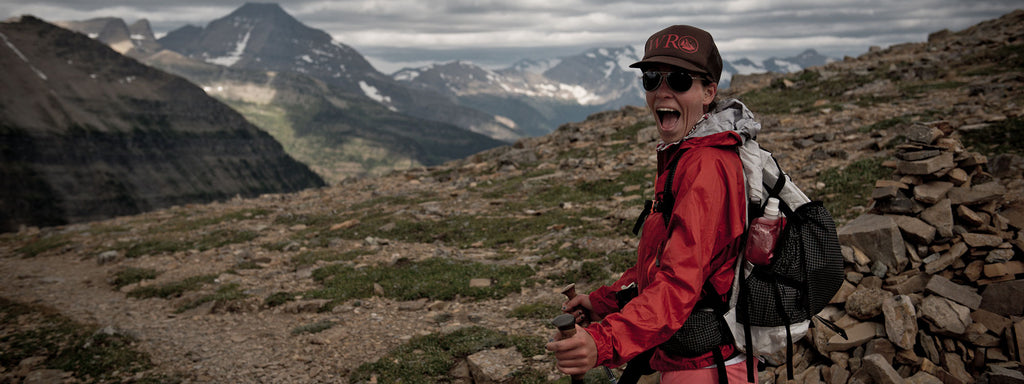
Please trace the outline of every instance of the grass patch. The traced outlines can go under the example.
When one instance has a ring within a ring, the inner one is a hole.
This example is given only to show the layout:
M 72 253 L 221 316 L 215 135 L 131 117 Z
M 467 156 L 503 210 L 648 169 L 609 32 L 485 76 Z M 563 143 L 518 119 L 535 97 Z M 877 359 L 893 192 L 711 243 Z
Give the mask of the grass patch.
M 907 84 L 901 85 L 900 90 L 909 96 L 916 96 L 935 91 L 950 89 L 955 89 L 966 85 L 962 82 L 926 82 Z
M 350 382 L 368 382 L 375 376 L 378 383 L 430 383 L 445 382 L 449 371 L 459 360 L 479 351 L 492 348 L 504 348 L 515 347 L 522 355 L 527 357 L 545 353 L 543 349 L 544 338 L 532 336 L 512 336 L 482 327 L 467 327 L 445 335 L 435 334 L 415 337 L 406 344 L 396 348 L 375 362 L 362 364 L 350 376 Z M 546 381 L 537 372 L 515 372 L 518 383 L 541 383 Z
M 81 382 L 155 382 L 172 383 L 180 380 L 146 373 L 139 381 L 132 377 L 139 373 L 151 369 L 153 365 L 148 355 L 134 348 L 135 339 L 121 333 L 100 331 L 97 326 L 77 323 L 46 307 L 23 304 L 0 298 L 0 367 L 9 372 L 15 369 L 23 359 L 39 356 L 45 357 L 41 367 L 72 372 L 73 376 Z
M 987 127 L 980 129 L 960 132 L 965 146 L 988 156 L 992 156 L 998 154 L 1011 154 L 1024 155 L 1024 119 L 1016 116 L 1000 122 L 993 123 Z
M 317 249 L 319 250 L 307 251 L 299 254 L 291 258 L 292 265 L 303 266 L 313 265 L 320 261 L 332 262 L 337 261 L 350 261 L 360 256 L 374 254 L 374 251 L 363 249 L 355 249 L 343 252 L 339 252 L 335 250 L 325 249 Z
M 290 227 L 298 225 L 304 225 L 308 227 L 325 228 L 338 222 L 338 216 L 333 214 L 296 214 L 289 213 L 277 216 L 274 220 L 274 224 L 282 225 Z
M 460 297 L 479 299 L 497 299 L 519 291 L 522 286 L 531 284 L 534 273 L 532 268 L 523 265 L 501 266 L 436 258 L 432 258 L 418 262 L 401 262 L 395 265 L 363 268 L 357 269 L 349 266 L 336 264 L 317 269 L 313 273 L 313 278 L 324 285 L 322 289 L 309 292 L 304 296 L 339 301 L 370 297 L 374 295 L 373 284 L 378 284 L 383 288 L 386 297 L 398 300 L 414 300 L 422 298 L 437 300 L 450 300 Z M 475 278 L 491 279 L 492 283 L 491 287 L 469 287 L 469 281 Z
M 204 284 L 213 283 L 218 275 L 213 274 L 203 275 L 190 277 L 180 281 L 154 286 L 145 286 L 137 288 L 129 292 L 128 296 L 142 299 L 156 297 L 165 298 L 177 297 L 187 291 L 198 290 Z
M 114 250 L 124 251 L 126 258 L 135 258 L 147 255 L 154 255 L 164 253 L 172 253 L 193 250 L 203 251 L 237 243 L 242 243 L 251 241 L 259 236 L 255 231 L 228 229 L 219 229 L 206 233 L 197 239 L 173 239 L 165 237 L 150 238 L 134 243 L 122 243 L 115 246 Z
M 263 301 L 263 305 L 267 307 L 274 307 L 282 305 L 289 301 L 293 301 L 298 294 L 287 292 L 275 292 L 269 296 Z
M 246 230 L 222 229 L 218 229 L 203 235 L 202 237 L 193 243 L 191 248 L 201 251 L 222 247 L 230 244 L 243 243 L 251 241 L 259 236 L 257 232 Z
M 48 251 L 66 246 L 71 243 L 67 235 L 52 234 L 50 235 L 41 237 L 23 246 L 16 249 L 16 252 L 20 253 L 26 258 L 31 258 Z
M 177 232 L 184 232 L 202 229 L 211 226 L 226 222 L 239 221 L 267 215 L 272 211 L 260 208 L 252 208 L 234 211 L 215 216 L 205 217 L 180 216 L 152 230 L 153 233 Z
M 608 263 L 603 260 L 594 261 L 590 260 L 580 263 L 579 268 L 567 269 L 554 280 L 561 285 L 572 283 L 603 283 L 611 281 L 612 275 L 608 268 Z
M 1005 45 L 993 50 L 986 49 L 977 51 L 964 57 L 963 59 L 964 64 L 975 65 L 975 68 L 965 72 L 964 75 L 977 76 L 996 75 L 1014 71 L 1024 70 L 1024 54 L 1020 54 L 1024 48 L 1017 39 L 1017 44 L 1011 44 Z
M 165 253 L 172 253 L 187 250 L 191 248 L 187 242 L 167 239 L 148 239 L 137 243 L 131 244 L 123 244 L 119 245 L 114 249 L 123 250 L 126 258 L 135 258 L 147 255 L 151 255 Z
M 816 70 L 804 70 L 781 78 L 775 79 L 770 86 L 748 92 L 738 96 L 749 108 L 762 114 L 797 114 L 811 112 L 826 108 L 841 109 L 838 103 L 850 98 L 842 94 L 848 90 L 858 88 L 876 79 L 872 76 L 849 73 L 839 74 L 828 79 L 824 79 Z M 816 106 L 815 103 L 820 100 L 828 100 L 832 102 Z
M 823 171 L 817 179 L 825 184 L 825 188 L 814 198 L 822 200 L 825 206 L 834 217 L 845 219 L 851 219 L 854 213 L 849 211 L 852 207 L 865 204 L 869 201 L 876 181 L 892 176 L 892 169 L 881 166 L 885 159 L 878 157 L 857 160 L 843 168 L 833 168 Z
M 929 110 L 919 114 L 910 114 L 887 119 L 875 123 L 870 125 L 863 126 L 857 130 L 862 133 L 868 133 L 883 130 L 887 130 L 898 127 L 910 125 L 918 121 L 928 121 L 944 114 L 939 111 L 933 110 Z
M 458 215 L 447 217 L 438 221 L 416 221 L 396 218 L 392 216 L 383 216 L 378 213 L 371 213 L 360 219 L 361 223 L 338 235 L 356 240 L 369 236 L 381 237 L 409 242 L 429 243 L 442 242 L 463 248 L 468 248 L 477 244 L 484 247 L 498 248 L 515 244 L 525 238 L 545 233 L 555 226 L 563 226 L 597 230 L 599 226 L 588 223 L 573 215 L 560 213 L 553 213 L 514 218 L 503 216 L 490 217 L 475 215 Z
M 218 287 L 217 291 L 212 294 L 203 296 L 198 299 L 191 302 L 187 303 L 176 309 L 176 313 L 181 313 L 198 307 L 208 302 L 223 303 L 244 298 L 248 296 L 243 291 L 237 283 L 230 283 Z
M 645 120 L 636 123 L 628 127 L 620 129 L 613 133 L 610 137 L 611 141 L 624 140 L 628 140 L 631 142 L 635 142 L 639 131 L 643 129 L 654 125 L 653 121 Z
M 309 334 L 313 334 L 318 333 L 331 328 L 337 323 L 329 320 L 324 320 L 317 322 L 296 327 L 292 329 L 291 333 L 292 335 Z
M 114 287 L 118 289 L 131 284 L 137 283 L 143 280 L 148 280 L 155 279 L 159 274 L 159 272 L 153 269 L 144 268 L 128 267 L 115 272 L 114 276 L 111 282 Z

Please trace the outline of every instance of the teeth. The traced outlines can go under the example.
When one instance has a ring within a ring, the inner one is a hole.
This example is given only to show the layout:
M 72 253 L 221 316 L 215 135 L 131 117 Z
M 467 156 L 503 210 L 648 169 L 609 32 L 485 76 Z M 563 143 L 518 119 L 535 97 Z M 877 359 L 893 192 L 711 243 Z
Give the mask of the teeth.
M 657 111 L 662 112 L 676 112 L 676 110 L 669 108 L 657 108 Z

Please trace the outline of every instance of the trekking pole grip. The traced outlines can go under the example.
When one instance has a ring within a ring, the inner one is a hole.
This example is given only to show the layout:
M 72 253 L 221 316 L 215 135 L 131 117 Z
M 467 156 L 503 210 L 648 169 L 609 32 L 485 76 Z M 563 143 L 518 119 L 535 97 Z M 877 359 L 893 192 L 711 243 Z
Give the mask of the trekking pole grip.
M 558 329 L 561 339 L 565 339 L 573 337 L 576 333 L 575 325 L 576 327 L 575 316 L 568 314 L 561 314 L 553 319 L 551 323 Z M 571 375 L 571 384 L 584 384 L 584 375 Z
M 585 326 L 589 323 L 590 319 L 590 315 L 589 311 L 585 308 L 581 306 L 579 310 L 572 313 L 575 317 L 578 313 L 583 318 L 578 320 L 581 325 Z M 570 300 L 577 296 L 575 288 L 575 283 L 571 283 L 562 289 L 561 293 L 567 297 Z

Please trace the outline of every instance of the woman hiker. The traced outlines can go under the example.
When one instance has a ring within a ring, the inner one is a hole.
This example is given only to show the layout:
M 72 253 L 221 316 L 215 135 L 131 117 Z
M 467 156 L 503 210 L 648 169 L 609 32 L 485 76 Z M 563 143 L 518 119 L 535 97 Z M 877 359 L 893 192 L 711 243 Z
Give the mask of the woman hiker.
M 661 383 L 718 383 L 722 371 L 731 383 L 746 383 L 747 375 L 744 355 L 738 352 L 731 335 L 722 335 L 714 320 L 707 321 L 709 308 L 724 302 L 731 287 L 745 223 L 746 207 L 743 171 L 736 147 L 741 145 L 743 127 L 757 125 L 751 113 L 738 101 L 719 102 L 716 98 L 723 62 L 711 35 L 700 28 L 678 24 L 654 33 L 647 41 L 643 59 L 630 66 L 641 70 L 647 106 L 655 119 L 661 141 L 657 147 L 657 177 L 655 183 L 655 200 L 646 218 L 641 217 L 642 227 L 636 262 L 614 283 L 565 302 L 563 311 L 583 315 L 577 323 L 595 321 L 585 328 L 578 326 L 574 337 L 548 343 L 545 347 L 556 355 L 558 369 L 566 374 L 579 376 L 596 366 L 616 367 L 631 362 L 624 376 L 634 375 L 633 364 L 659 372 Z

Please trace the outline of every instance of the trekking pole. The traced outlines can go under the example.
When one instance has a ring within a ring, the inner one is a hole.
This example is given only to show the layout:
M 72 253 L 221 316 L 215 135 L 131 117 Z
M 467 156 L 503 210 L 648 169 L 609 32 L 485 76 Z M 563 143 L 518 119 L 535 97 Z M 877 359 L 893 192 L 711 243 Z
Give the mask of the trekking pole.
M 571 300 L 577 295 L 575 289 L 575 283 L 572 283 L 563 288 L 562 293 L 564 295 L 570 300 Z M 603 369 L 608 378 L 609 384 L 617 384 L 617 379 L 612 372 L 611 369 L 606 366 L 602 366 Z M 586 309 L 582 309 L 583 316 L 588 322 L 590 318 L 589 314 Z M 575 322 L 575 315 L 572 315 L 574 320 Z M 575 332 L 575 328 L 573 328 L 573 332 Z
M 576 329 L 575 328 L 576 324 L 574 315 L 565 313 L 557 316 L 552 320 L 552 323 L 559 331 L 562 340 L 573 337 L 576 333 Z M 584 375 L 571 375 L 571 384 L 584 384 Z
M 578 295 L 575 290 L 575 283 L 571 283 L 562 289 L 561 293 L 567 297 L 570 301 L 571 300 Z M 590 318 L 589 313 L 586 308 L 582 308 L 579 310 L 583 317 L 583 322 L 589 322 Z M 576 314 L 574 311 L 573 315 L 576 316 Z M 587 323 L 583 323 L 584 327 Z

